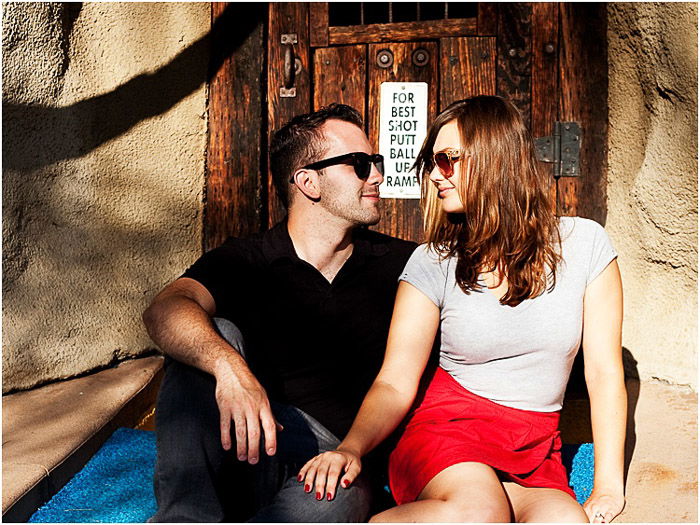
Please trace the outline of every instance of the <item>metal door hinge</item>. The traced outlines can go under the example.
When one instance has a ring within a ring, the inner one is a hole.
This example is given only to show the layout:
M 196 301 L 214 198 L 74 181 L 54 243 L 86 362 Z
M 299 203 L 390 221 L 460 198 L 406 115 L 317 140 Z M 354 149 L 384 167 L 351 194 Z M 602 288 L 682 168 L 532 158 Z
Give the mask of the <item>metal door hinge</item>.
M 554 136 L 537 138 L 535 140 L 535 147 L 537 160 L 554 164 L 554 171 L 553 175 L 556 179 L 562 176 L 580 176 L 579 156 L 581 140 L 581 128 L 577 122 L 554 122 Z

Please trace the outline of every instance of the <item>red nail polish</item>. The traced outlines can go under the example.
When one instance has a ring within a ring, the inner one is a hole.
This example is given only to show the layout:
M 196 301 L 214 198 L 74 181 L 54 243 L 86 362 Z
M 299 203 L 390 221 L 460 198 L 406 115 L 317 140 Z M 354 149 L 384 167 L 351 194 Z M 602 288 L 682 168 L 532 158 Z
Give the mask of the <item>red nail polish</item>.
M 311 492 L 311 488 L 309 484 L 305 485 L 305 489 L 304 489 L 307 493 Z
M 327 500 L 330 501 L 332 500 L 332 495 L 329 491 L 327 494 Z
M 322 494 L 319 492 L 317 492 L 316 495 L 316 499 L 320 501 L 322 498 Z
M 347 480 L 343 480 L 343 483 L 342 481 L 344 487 L 348 487 L 349 483 L 350 482 L 346 479 Z
M 302 482 L 303 479 L 301 475 L 298 475 L 297 478 L 298 482 Z

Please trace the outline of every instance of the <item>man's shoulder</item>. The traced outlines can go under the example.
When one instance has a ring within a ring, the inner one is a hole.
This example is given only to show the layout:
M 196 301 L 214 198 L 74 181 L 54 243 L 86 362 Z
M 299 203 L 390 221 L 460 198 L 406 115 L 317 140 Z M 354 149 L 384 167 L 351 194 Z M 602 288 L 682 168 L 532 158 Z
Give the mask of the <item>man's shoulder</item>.
M 231 236 L 216 249 L 222 257 L 246 262 L 253 265 L 266 267 L 278 259 L 294 259 L 296 256 L 292 242 L 287 230 L 286 221 L 282 221 L 264 232 L 253 233 L 246 236 Z
M 238 255 L 250 255 L 261 252 L 263 240 L 263 234 L 252 234 L 252 235 L 240 237 L 238 236 L 229 236 L 224 242 L 214 249 L 220 251 L 225 254 L 233 256 Z
M 264 240 L 263 234 L 259 233 L 255 233 L 247 236 L 231 236 L 218 246 L 208 251 L 202 256 L 200 260 L 208 264 L 204 265 L 208 267 L 212 265 L 220 266 L 241 271 L 247 269 L 265 266 L 265 259 L 263 246 Z

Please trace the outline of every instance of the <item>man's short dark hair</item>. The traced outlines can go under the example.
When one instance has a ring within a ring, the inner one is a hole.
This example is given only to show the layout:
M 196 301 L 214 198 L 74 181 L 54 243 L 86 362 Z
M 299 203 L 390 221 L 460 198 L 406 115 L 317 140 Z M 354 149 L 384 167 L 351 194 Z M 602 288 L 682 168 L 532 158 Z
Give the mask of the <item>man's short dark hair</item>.
M 314 112 L 296 116 L 272 135 L 270 147 L 270 167 L 274 184 L 280 199 L 286 208 L 289 203 L 289 187 L 292 174 L 301 167 L 320 160 L 327 151 L 323 136 L 320 129 L 325 122 L 332 119 L 342 120 L 356 125 L 362 129 L 363 124 L 361 115 L 356 109 L 344 104 L 333 103 Z

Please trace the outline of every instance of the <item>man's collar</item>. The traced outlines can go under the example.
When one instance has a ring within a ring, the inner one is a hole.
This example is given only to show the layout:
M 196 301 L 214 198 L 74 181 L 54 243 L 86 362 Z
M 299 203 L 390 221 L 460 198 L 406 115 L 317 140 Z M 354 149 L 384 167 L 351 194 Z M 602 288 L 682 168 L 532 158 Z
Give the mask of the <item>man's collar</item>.
M 287 219 L 286 218 L 263 234 L 262 250 L 265 257 L 271 263 L 277 260 L 286 259 L 292 260 L 299 259 L 295 251 L 294 246 L 288 231 Z M 369 256 L 382 256 L 389 252 L 386 243 L 380 242 L 373 242 L 373 233 L 364 228 L 360 227 L 353 232 L 353 258 Z
M 358 250 L 359 253 L 375 256 L 381 256 L 387 254 L 390 250 L 385 242 L 378 242 L 379 240 L 375 233 L 369 230 L 365 227 L 359 227 L 354 232 L 353 236 L 354 250 Z
M 287 225 L 287 219 L 285 218 L 263 234 L 262 248 L 265 258 L 271 263 L 277 260 L 286 258 L 292 260 L 298 258 L 295 251 L 291 238 L 289 235 Z

